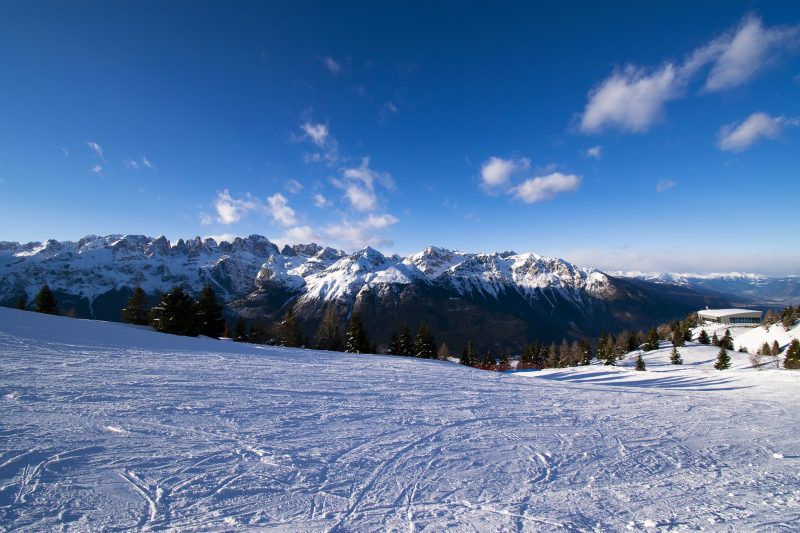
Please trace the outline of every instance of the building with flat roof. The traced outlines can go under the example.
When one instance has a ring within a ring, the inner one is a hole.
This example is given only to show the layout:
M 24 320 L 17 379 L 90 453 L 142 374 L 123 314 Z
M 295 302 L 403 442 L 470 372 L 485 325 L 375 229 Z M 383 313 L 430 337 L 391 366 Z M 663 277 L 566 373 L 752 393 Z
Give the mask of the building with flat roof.
M 742 309 L 706 309 L 697 312 L 700 321 L 713 323 L 750 326 L 754 326 L 760 324 L 762 315 L 761 311 Z

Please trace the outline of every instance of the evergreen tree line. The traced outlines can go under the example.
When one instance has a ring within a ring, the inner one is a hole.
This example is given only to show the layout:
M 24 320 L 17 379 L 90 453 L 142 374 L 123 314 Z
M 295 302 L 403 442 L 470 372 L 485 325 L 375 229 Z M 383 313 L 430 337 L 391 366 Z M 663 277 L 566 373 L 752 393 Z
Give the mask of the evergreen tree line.
M 439 357 L 434 336 L 430 328 L 426 325 L 421 325 L 415 337 L 413 338 L 409 328 L 406 324 L 401 330 L 399 334 L 392 332 L 389 343 L 388 353 L 393 355 L 408 356 L 431 359 Z
M 41 288 L 34 300 L 33 305 L 33 311 L 44 314 L 59 315 L 61 314 L 55 295 L 46 282 Z M 15 307 L 20 310 L 29 310 L 29 304 L 27 294 L 23 294 L 17 301 Z
M 776 323 L 780 322 L 787 331 L 800 319 L 800 305 L 794 306 L 790 305 L 781 309 L 780 314 L 771 309 L 767 312 L 762 320 L 762 325 L 768 328 Z
M 316 349 L 354 353 L 377 353 L 377 347 L 368 338 L 360 314 L 353 313 L 343 333 L 333 306 L 327 308 L 312 345 L 302 337 L 298 322 L 290 306 L 282 320 L 271 328 L 252 325 L 249 329 L 241 316 L 230 333 L 224 317 L 224 309 L 210 285 L 205 285 L 196 301 L 178 285 L 162 296 L 157 305 L 148 308 L 146 295 L 142 287 L 136 287 L 121 313 L 122 322 L 151 326 L 158 331 L 186 336 L 231 337 L 236 341 L 274 344 L 290 347 L 310 346 Z M 641 332 L 625 331 L 615 335 L 601 334 L 594 346 L 585 340 L 562 341 L 560 345 L 534 342 L 524 346 L 517 365 L 518 369 L 558 368 L 590 364 L 594 357 L 608 365 L 614 365 L 625 353 L 640 350 L 636 362 L 636 370 L 646 370 L 642 352 L 659 349 L 661 340 L 669 340 L 672 344 L 670 362 L 677 365 L 684 363 L 678 349 L 692 340 L 691 329 L 698 325 L 697 313 L 691 313 L 684 319 L 650 329 L 646 336 Z M 390 337 L 388 353 L 394 355 L 447 359 L 450 355 L 445 343 L 437 350 L 433 331 L 426 325 L 422 325 L 414 337 L 407 325 Z M 460 359 L 461 364 L 487 370 L 505 370 L 511 368 L 508 351 L 504 351 L 498 356 L 490 351 L 478 357 L 471 339 L 463 349 Z M 731 361 L 727 352 L 734 349 L 732 337 L 728 328 L 720 339 L 715 332 L 710 338 L 703 328 L 698 335 L 699 344 L 719 346 L 720 350 L 714 366 L 719 370 L 730 369 Z M 35 297 L 32 308 L 35 312 L 57 315 L 61 313 L 55 295 L 46 282 Z M 768 327 L 779 322 L 788 330 L 800 319 L 800 306 L 783 307 L 779 315 L 770 309 L 763 321 L 763 326 Z M 784 368 L 800 370 L 800 341 L 794 339 L 785 351 Z M 771 346 L 765 342 L 756 355 L 777 357 L 782 351 L 776 339 Z M 28 309 L 27 295 L 23 295 L 17 302 L 17 309 Z
M 204 335 L 215 339 L 225 335 L 226 325 L 223 306 L 218 300 L 214 290 L 207 284 L 201 292 L 199 299 L 195 300 L 178 285 L 161 297 L 155 306 L 148 308 L 146 295 L 143 289 L 137 286 L 121 311 L 122 322 L 140 325 L 150 325 L 159 332 L 188 336 Z

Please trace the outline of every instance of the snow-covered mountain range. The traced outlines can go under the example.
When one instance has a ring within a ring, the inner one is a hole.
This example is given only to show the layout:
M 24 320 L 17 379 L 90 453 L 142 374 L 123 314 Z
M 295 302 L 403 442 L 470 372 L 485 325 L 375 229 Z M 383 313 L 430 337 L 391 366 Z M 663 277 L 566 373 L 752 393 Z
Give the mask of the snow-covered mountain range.
M 610 273 L 615 276 L 639 279 L 659 283 L 684 286 L 698 290 L 720 294 L 736 304 L 751 305 L 792 305 L 800 301 L 800 276 L 769 277 L 760 274 L 736 272 L 720 273 L 677 273 L 620 271 Z
M 45 281 L 54 289 L 82 296 L 90 301 L 107 292 L 139 285 L 149 292 L 164 292 L 177 284 L 196 292 L 209 282 L 227 302 L 243 296 L 269 283 L 304 292 L 306 298 L 318 298 L 327 301 L 355 296 L 363 287 L 379 284 L 405 284 L 419 282 L 448 286 L 460 294 L 477 293 L 496 296 L 504 290 L 517 290 L 524 294 L 546 288 L 556 288 L 567 292 L 601 294 L 610 290 L 607 275 L 595 270 L 579 268 L 564 260 L 510 252 L 487 254 L 472 254 L 432 247 L 407 257 L 394 256 L 388 257 L 369 247 L 352 254 L 314 244 L 286 246 L 281 250 L 266 238 L 258 235 L 218 243 L 213 239 L 196 239 L 171 243 L 164 236 L 153 238 L 137 235 L 111 235 L 103 237 L 88 236 L 76 242 L 52 240 L 25 244 L 0 241 L 0 298 L 7 300 L 25 294 L 31 299 Z
M 453 342 L 459 342 L 467 336 L 486 335 L 522 340 L 531 336 L 557 338 L 598 333 L 602 329 L 638 327 L 670 318 L 709 302 L 708 298 L 687 287 L 672 284 L 668 289 L 651 282 L 612 276 L 594 269 L 579 267 L 565 260 L 515 252 L 468 253 L 432 247 L 406 257 L 387 256 L 369 247 L 352 254 L 312 244 L 279 247 L 259 234 L 225 243 L 199 238 L 172 243 L 164 237 L 151 238 L 139 235 L 111 235 L 102 237 L 88 236 L 78 241 L 31 243 L 0 242 L 0 305 L 12 305 L 24 294 L 30 301 L 45 281 L 55 290 L 64 311 L 80 316 L 117 320 L 121 306 L 137 284 L 154 299 L 177 284 L 197 294 L 204 284 L 212 284 L 232 315 L 241 315 L 253 321 L 279 319 L 289 306 L 295 307 L 305 333 L 311 336 L 324 310 L 332 304 L 344 321 L 354 310 L 363 313 L 368 329 L 379 338 L 407 323 L 414 327 L 425 321 L 436 329 L 453 331 Z

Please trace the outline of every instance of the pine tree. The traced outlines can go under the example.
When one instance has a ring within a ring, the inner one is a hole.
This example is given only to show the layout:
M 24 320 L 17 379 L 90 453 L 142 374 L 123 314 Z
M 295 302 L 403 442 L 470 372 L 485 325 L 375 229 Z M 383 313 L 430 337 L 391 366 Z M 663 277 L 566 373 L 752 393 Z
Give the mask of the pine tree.
M 771 350 L 769 344 L 765 341 L 762 346 L 758 351 L 757 353 L 760 355 L 764 355 L 766 356 L 771 355 Z
M 638 371 L 644 371 L 646 370 L 646 366 L 644 360 L 642 356 L 642 352 L 640 351 L 637 356 L 635 369 Z
M 476 366 L 476 356 L 472 341 L 470 340 L 465 347 L 462 352 L 460 360 L 460 364 L 468 366 Z
M 562 339 L 562 342 L 559 347 L 558 358 L 560 367 L 569 366 L 571 363 L 571 353 L 570 346 L 566 339 Z
M 506 371 L 511 368 L 509 358 L 509 354 L 507 349 L 502 352 L 496 369 L 499 371 Z
M 560 364 L 558 353 L 558 348 L 554 342 L 547 348 L 546 357 L 546 361 L 545 365 L 549 368 L 559 368 Z
M 396 333 L 392 333 L 389 344 L 388 353 L 394 355 L 401 355 L 401 350 L 399 337 Z
M 714 368 L 718 370 L 722 370 L 729 369 L 731 365 L 730 356 L 729 356 L 725 347 L 721 345 L 718 355 L 717 359 L 715 363 Z
M 637 350 L 641 342 L 639 337 L 635 332 L 631 331 L 628 335 L 628 340 L 626 348 L 626 352 L 631 352 Z
M 720 346 L 720 342 L 716 332 L 714 332 L 711 339 L 711 344 L 714 346 Z
M 698 342 L 701 344 L 706 345 L 710 344 L 710 340 L 708 335 L 705 329 L 702 329 L 700 333 L 698 338 Z
M 421 325 L 415 341 L 415 356 L 423 358 L 436 358 L 436 349 L 434 337 L 430 329 L 425 325 Z
M 374 351 L 372 345 L 367 336 L 361 319 L 359 313 L 353 313 L 346 337 L 345 346 L 345 351 L 351 353 L 370 353 Z
M 800 369 L 800 342 L 798 339 L 794 339 L 790 344 L 786 352 L 784 362 L 784 368 L 789 369 Z
M 525 345 L 520 356 L 517 366 L 517 370 L 527 369 L 533 367 L 533 358 L 532 345 Z
M 128 299 L 126 304 L 121 311 L 121 318 L 123 322 L 131 324 L 142 325 L 147 325 L 149 322 L 150 312 L 147 306 L 147 300 L 146 295 L 142 288 L 138 286 L 134 288 L 132 296 Z
M 237 342 L 245 342 L 247 339 L 247 326 L 242 316 L 238 317 L 233 330 L 233 340 Z
M 449 349 L 446 343 L 442 342 L 439 349 L 437 353 L 437 358 L 440 360 L 447 360 L 450 358 L 450 354 Z
M 158 331 L 177 335 L 194 336 L 198 335 L 198 327 L 196 315 L 196 303 L 177 285 L 169 292 L 162 297 L 158 305 L 151 310 L 151 319 L 153 327 Z
M 767 328 L 777 323 L 781 319 L 774 310 L 770 309 L 767 313 L 762 320 L 763 325 Z
M 673 347 L 681 347 L 685 346 L 685 338 L 683 330 L 679 329 L 674 330 L 672 334 L 672 341 Z
M 214 291 L 210 285 L 206 285 L 201 292 L 201 296 L 197 303 L 197 315 L 198 319 L 199 333 L 208 337 L 218 338 L 223 334 L 225 327 L 225 321 L 223 313 L 223 307 L 219 302 Z
M 720 339 L 720 345 L 725 347 L 728 350 L 734 350 L 733 340 L 729 329 L 726 329 L 725 333 L 722 339 Z
M 336 351 L 343 351 L 344 347 L 344 343 L 340 331 L 337 317 L 332 305 L 327 309 L 317 332 L 316 339 L 316 347 L 321 350 Z
M 673 346 L 670 357 L 670 362 L 674 365 L 682 365 L 683 363 L 682 357 L 677 349 L 677 347 Z
M 646 351 L 657 350 L 659 347 L 659 342 L 660 340 L 658 332 L 654 327 L 648 333 L 648 337 L 644 349 Z
M 278 326 L 278 343 L 280 346 L 293 347 L 301 347 L 303 344 L 298 322 L 293 312 L 292 307 L 289 307 L 283 320 Z
M 28 303 L 27 294 L 23 293 L 19 298 L 16 303 L 16 309 L 21 310 L 26 310 L 28 305 Z
M 588 341 L 584 340 L 579 341 L 579 346 L 581 353 L 582 358 L 579 364 L 582 365 L 590 365 L 593 357 L 591 345 Z M 634 339 L 634 334 L 630 337 Z
M 779 355 L 781 350 L 777 340 L 774 340 L 770 351 L 771 355 L 774 357 Z
M 47 283 L 45 283 L 40 290 L 34 301 L 34 308 L 36 312 L 41 313 L 55 315 L 59 314 L 58 304 L 54 294 L 49 287 Z
M 480 363 L 480 368 L 486 370 L 496 370 L 496 360 L 494 356 L 490 351 L 487 351 Z
M 409 356 L 415 355 L 415 351 L 414 342 L 412 337 L 408 326 L 404 325 L 401 331 L 399 339 L 399 351 L 398 355 Z
M 601 332 L 600 336 L 597 343 L 596 352 L 596 357 L 600 360 L 607 360 L 606 348 L 607 340 L 607 336 L 605 332 Z

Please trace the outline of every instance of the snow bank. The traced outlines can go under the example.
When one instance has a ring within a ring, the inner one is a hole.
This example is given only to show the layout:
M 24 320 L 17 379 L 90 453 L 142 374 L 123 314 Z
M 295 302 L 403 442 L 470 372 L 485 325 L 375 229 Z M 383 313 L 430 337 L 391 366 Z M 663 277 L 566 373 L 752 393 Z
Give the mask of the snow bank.
M 792 529 L 800 522 L 800 434 L 795 409 L 799 371 L 709 370 L 710 348 L 687 347 L 682 368 L 665 365 L 668 347 L 646 354 L 648 372 L 630 371 L 630 360 L 616 366 L 508 374 L 484 372 L 445 362 L 386 356 L 365 356 L 252 346 L 211 340 L 176 337 L 118 324 L 80 321 L 0 308 L 0 529 L 50 530 L 169 529 L 336 531 L 417 530 L 544 531 L 721 529 L 725 530 Z

